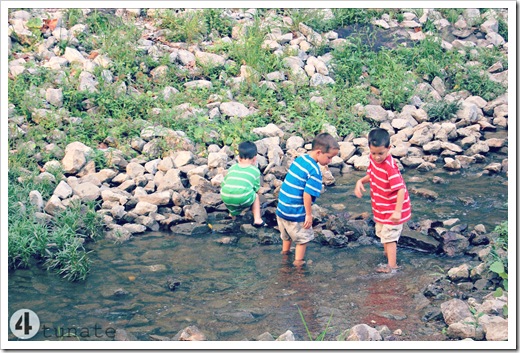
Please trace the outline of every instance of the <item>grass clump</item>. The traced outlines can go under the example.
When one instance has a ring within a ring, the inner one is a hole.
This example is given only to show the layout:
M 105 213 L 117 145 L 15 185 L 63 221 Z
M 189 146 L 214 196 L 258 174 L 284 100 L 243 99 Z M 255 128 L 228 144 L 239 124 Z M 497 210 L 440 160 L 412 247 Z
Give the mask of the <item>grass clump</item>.
M 101 217 L 96 211 L 97 206 L 94 202 L 80 203 L 73 203 L 65 210 L 57 214 L 49 221 L 38 217 L 35 209 L 29 201 L 28 196 L 31 190 L 38 190 L 43 198 L 47 199 L 54 189 L 55 185 L 47 181 L 37 182 L 33 175 L 27 175 L 20 167 L 12 167 L 8 171 L 9 189 L 8 205 L 9 209 L 8 226 L 9 231 L 8 242 L 8 265 L 10 269 L 25 268 L 34 263 L 41 264 L 49 270 L 56 269 L 60 275 L 71 281 L 84 280 L 89 272 L 90 262 L 83 244 L 86 241 L 95 239 L 101 235 L 103 223 Z
M 308 327 L 307 323 L 303 314 L 302 310 L 297 306 L 298 311 L 303 324 L 305 328 L 310 341 L 324 341 L 326 335 L 330 325 L 330 323 L 332 319 L 333 314 L 330 316 L 326 326 L 325 329 L 314 338 Z
M 425 104 L 425 109 L 428 114 L 429 120 L 433 122 L 447 121 L 456 116 L 456 113 L 460 110 L 461 104 L 460 102 L 449 102 L 444 100 L 442 101 L 438 101 Z
M 471 66 L 464 70 L 458 72 L 455 77 L 455 85 L 461 89 L 468 90 L 472 95 L 481 96 L 484 100 L 489 101 L 495 99 L 507 91 L 507 89 L 501 83 L 491 80 L 485 71 L 484 71 L 479 67 L 475 66 Z

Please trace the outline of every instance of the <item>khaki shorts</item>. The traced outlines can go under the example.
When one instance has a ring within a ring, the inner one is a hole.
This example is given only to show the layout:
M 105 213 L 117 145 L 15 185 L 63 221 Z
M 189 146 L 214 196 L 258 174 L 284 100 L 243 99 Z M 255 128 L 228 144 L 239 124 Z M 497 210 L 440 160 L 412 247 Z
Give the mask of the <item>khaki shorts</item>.
M 283 241 L 294 241 L 295 244 L 304 244 L 309 242 L 314 239 L 314 232 L 312 227 L 308 229 L 303 228 L 303 222 L 291 222 L 277 216 L 277 222 L 281 233 L 280 236 Z
M 395 225 L 376 223 L 375 228 L 376 234 L 380 239 L 382 243 L 397 242 L 400 237 L 403 228 L 403 224 Z

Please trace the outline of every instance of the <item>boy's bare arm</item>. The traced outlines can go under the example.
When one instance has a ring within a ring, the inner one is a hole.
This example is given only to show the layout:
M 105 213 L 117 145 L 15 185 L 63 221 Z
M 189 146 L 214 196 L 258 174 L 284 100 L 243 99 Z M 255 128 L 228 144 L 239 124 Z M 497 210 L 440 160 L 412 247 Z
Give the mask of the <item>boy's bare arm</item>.
M 304 229 L 308 229 L 312 227 L 313 216 L 312 215 L 312 196 L 304 191 L 303 196 L 303 198 L 306 216 L 305 217 L 304 226 L 303 224 Z
M 354 192 L 357 197 L 360 198 L 362 197 L 362 193 L 365 191 L 366 191 L 363 185 L 364 184 L 369 182 L 370 181 L 370 177 L 368 174 L 363 177 L 359 179 L 356 183 Z
M 397 196 L 395 209 L 391 216 L 390 216 L 389 220 L 395 223 L 398 223 L 401 219 L 402 208 L 404 200 L 405 193 L 405 189 L 403 188 L 398 191 Z

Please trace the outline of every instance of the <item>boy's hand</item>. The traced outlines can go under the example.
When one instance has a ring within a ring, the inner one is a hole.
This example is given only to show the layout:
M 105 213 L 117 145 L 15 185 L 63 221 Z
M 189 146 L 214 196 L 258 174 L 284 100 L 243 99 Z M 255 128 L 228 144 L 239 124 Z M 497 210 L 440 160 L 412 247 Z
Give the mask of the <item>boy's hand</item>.
M 390 217 L 389 220 L 396 224 L 401 220 L 401 211 L 394 211 Z
M 354 192 L 357 197 L 360 198 L 362 197 L 362 193 L 366 191 L 360 178 L 356 183 Z
M 312 215 L 306 215 L 305 220 L 303 226 L 304 229 L 308 229 L 312 227 L 312 224 L 313 220 Z

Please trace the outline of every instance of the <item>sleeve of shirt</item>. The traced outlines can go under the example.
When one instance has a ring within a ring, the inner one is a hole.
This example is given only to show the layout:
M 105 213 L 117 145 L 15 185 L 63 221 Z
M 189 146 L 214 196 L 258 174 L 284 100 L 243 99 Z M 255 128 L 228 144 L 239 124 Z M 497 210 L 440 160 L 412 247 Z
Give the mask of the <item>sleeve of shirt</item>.
M 322 185 L 322 179 L 321 175 L 311 171 L 310 174 L 309 178 L 306 183 L 304 190 L 304 191 L 314 197 L 319 197 L 321 193 Z

